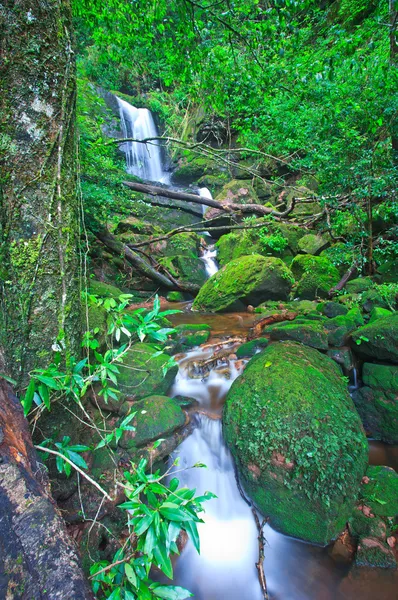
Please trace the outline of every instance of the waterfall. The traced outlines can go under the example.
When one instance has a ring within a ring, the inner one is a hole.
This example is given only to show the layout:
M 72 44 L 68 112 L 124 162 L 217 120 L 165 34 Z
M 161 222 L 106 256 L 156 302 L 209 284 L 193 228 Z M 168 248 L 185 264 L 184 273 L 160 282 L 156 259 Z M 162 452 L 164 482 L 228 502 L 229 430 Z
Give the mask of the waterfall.
M 149 181 L 167 183 L 169 178 L 167 173 L 163 170 L 161 154 L 161 149 L 158 141 L 155 140 L 147 144 L 143 144 L 138 142 L 127 142 L 120 147 L 126 153 L 127 172 Z M 140 140 L 153 137 L 157 137 L 158 133 L 151 113 L 148 109 L 142 108 L 137 108 L 116 96 L 119 108 L 121 127 L 124 138 L 134 138 Z
M 201 258 L 205 265 L 206 272 L 209 278 L 216 273 L 219 269 L 216 259 L 217 251 L 214 244 L 208 246 L 204 251 L 200 258 Z
M 199 195 L 204 198 L 211 199 L 213 199 L 212 195 L 209 189 L 205 187 L 201 187 L 203 188 L 199 188 Z M 202 212 L 203 216 L 207 207 L 204 205 L 202 205 Z
M 204 523 L 198 525 L 201 548 L 199 556 L 191 542 L 187 543 L 176 565 L 176 582 L 192 591 L 197 600 L 261 600 L 262 596 L 255 566 L 258 555 L 257 530 L 251 510 L 241 497 L 236 483 L 234 465 L 231 455 L 223 440 L 221 420 L 201 414 L 197 416 L 198 425 L 192 434 L 180 445 L 175 454 L 180 460 L 178 470 L 184 467 L 190 467 L 200 459 L 208 468 L 187 469 L 178 475 L 182 485 L 195 489 L 199 495 L 210 489 L 218 498 L 205 503 Z M 212 415 L 219 413 L 226 393 L 243 366 L 242 361 L 228 360 L 228 366 L 215 367 L 206 378 L 189 378 L 189 364 L 209 357 L 211 352 L 201 349 L 190 351 L 182 361 L 171 395 L 187 395 L 197 399 L 204 411 L 210 410 Z

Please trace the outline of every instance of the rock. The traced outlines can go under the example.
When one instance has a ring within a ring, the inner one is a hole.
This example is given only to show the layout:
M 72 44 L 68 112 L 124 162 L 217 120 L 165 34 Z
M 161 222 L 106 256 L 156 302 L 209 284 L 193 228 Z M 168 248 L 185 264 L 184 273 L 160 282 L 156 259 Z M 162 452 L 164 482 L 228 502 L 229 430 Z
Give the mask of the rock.
M 182 324 L 175 327 L 177 331 L 175 352 L 183 352 L 196 346 L 198 346 L 208 341 L 210 334 L 210 326 L 206 324 Z
M 250 181 L 232 180 L 224 185 L 220 193 L 217 195 L 216 200 L 222 202 L 244 204 L 254 204 L 259 203 L 257 195 Z
M 379 389 L 386 392 L 390 392 L 398 394 L 398 366 L 378 364 L 366 363 L 363 366 L 362 377 L 364 384 L 374 389 Z
M 307 234 L 300 239 L 298 243 L 298 248 L 302 253 L 317 256 L 330 245 L 330 240 L 327 236 L 323 236 L 319 234 Z
M 206 269 L 204 263 L 200 258 L 192 256 L 192 257 L 181 255 L 174 256 L 169 256 L 157 259 L 158 261 L 174 278 L 184 282 L 196 284 L 200 286 L 204 284 L 207 279 Z
M 178 291 L 170 291 L 172 292 L 168 292 L 166 297 L 167 301 L 172 302 L 183 302 L 185 301 L 185 297 L 183 293 Z
M 369 483 L 361 485 L 363 502 L 371 508 L 373 513 L 377 516 L 384 517 L 391 517 L 395 518 L 398 513 L 398 473 L 392 468 L 385 466 L 368 466 L 366 474 L 369 478 Z
M 397 564 L 393 550 L 387 544 L 382 542 L 378 539 L 373 537 L 364 537 L 359 539 L 355 561 L 356 566 L 361 567 L 371 567 L 397 569 Z
M 291 269 L 298 282 L 295 292 L 300 299 L 305 299 L 312 300 L 317 297 L 323 298 L 327 298 L 330 289 L 339 282 L 340 276 L 338 271 L 327 258 L 318 256 L 302 255 L 298 255 L 293 260 L 291 264 Z
M 347 282 L 345 286 L 346 291 L 350 294 L 354 294 L 361 293 L 371 288 L 374 284 L 373 280 L 369 277 L 358 277 L 360 278 L 353 279 Z
M 159 354 L 158 347 L 145 343 L 134 344 L 131 349 L 127 351 L 123 358 L 123 364 L 118 365 L 119 373 L 117 376 L 118 384 L 118 388 L 122 393 L 126 397 L 130 400 L 138 400 L 153 394 L 165 394 L 171 385 L 178 371 L 178 365 L 167 366 L 170 361 L 170 356 L 164 353 Z M 167 370 L 163 376 L 163 368 Z
M 264 348 L 268 345 L 269 341 L 267 338 L 260 337 L 242 344 L 237 350 L 236 353 L 237 358 L 250 357 L 257 353 L 260 350 Z
M 380 318 L 375 321 L 356 330 L 351 337 L 353 350 L 363 357 L 398 363 L 398 313 L 394 313 L 393 315 Z
M 361 301 L 362 309 L 367 313 L 371 313 L 376 307 L 381 308 L 387 309 L 394 308 L 397 304 L 396 292 L 392 290 L 389 291 L 388 295 L 382 294 L 376 285 L 375 287 L 366 291 L 362 295 Z
M 383 317 L 394 315 L 392 311 L 384 308 L 378 307 L 374 307 L 370 313 L 369 324 Z
M 315 350 L 296 343 L 288 342 L 273 344 L 251 359 L 242 375 L 236 379 L 228 393 L 223 415 L 224 435 L 234 457 L 245 488 L 263 514 L 269 515 L 271 525 L 286 534 L 315 543 L 325 544 L 341 533 L 352 510 L 367 464 L 368 448 L 362 425 L 337 366 L 332 360 Z
M 329 345 L 338 347 L 344 345 L 348 340 L 350 334 L 364 324 L 363 318 L 358 308 L 351 308 L 345 315 L 341 315 L 327 320 L 324 324 L 325 329 L 328 331 L 328 341 Z
M 118 236 L 127 232 L 130 233 L 135 233 L 147 236 L 151 236 L 162 233 L 162 230 L 154 224 L 141 220 L 133 216 L 129 216 L 118 223 L 114 233 Z
M 281 259 L 270 257 L 263 257 L 259 255 L 241 257 L 232 261 L 210 278 L 201 289 L 193 304 L 194 310 L 214 312 L 231 309 L 240 301 L 247 305 L 252 304 L 256 306 L 261 302 L 270 299 L 286 299 L 294 282 L 293 276 Z
M 354 367 L 354 359 L 353 354 L 350 348 L 344 346 L 340 348 L 332 348 L 327 351 L 327 355 L 340 365 L 341 365 L 345 374 L 349 373 Z
M 97 296 L 109 298 L 117 298 L 124 293 L 123 291 L 117 287 L 103 282 L 94 280 L 89 280 L 89 293 Z
M 136 428 L 135 431 L 125 431 L 119 443 L 122 448 L 127 449 L 143 446 L 160 438 L 165 438 L 184 425 L 186 421 L 186 416 L 179 405 L 170 397 L 158 395 L 154 395 L 146 398 L 134 404 L 132 410 L 137 413 L 131 424 Z
M 340 565 L 349 564 L 351 563 L 355 555 L 355 545 L 354 540 L 350 534 L 346 529 L 338 538 L 334 543 L 330 551 L 330 555 L 334 562 Z
M 329 318 L 333 318 L 338 316 L 347 314 L 348 310 L 346 306 L 343 305 L 336 302 L 325 302 L 322 309 L 322 313 Z
M 398 412 L 397 393 L 385 392 L 379 389 L 373 389 L 367 386 L 364 386 L 354 392 L 352 396 L 355 405 L 367 431 L 376 439 L 389 443 L 398 443 Z
M 328 346 L 328 342 L 327 335 L 323 329 L 322 326 L 315 322 L 304 321 L 303 323 L 297 323 L 298 319 L 297 318 L 294 322 L 285 324 L 285 322 L 273 324 L 263 329 L 263 334 L 268 335 L 271 340 L 291 340 L 296 341 L 308 346 L 321 350 L 327 350 Z
M 191 408 L 195 406 L 199 406 L 199 402 L 195 399 L 187 396 L 178 395 L 174 397 L 173 396 L 173 401 L 181 407 L 186 409 Z

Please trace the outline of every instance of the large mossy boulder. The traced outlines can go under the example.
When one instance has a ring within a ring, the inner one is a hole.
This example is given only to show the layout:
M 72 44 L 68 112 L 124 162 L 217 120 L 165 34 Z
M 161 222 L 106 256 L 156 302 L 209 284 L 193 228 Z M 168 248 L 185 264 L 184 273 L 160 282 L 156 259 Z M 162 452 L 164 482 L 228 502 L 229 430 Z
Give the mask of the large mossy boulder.
M 227 396 L 223 418 L 225 439 L 235 458 L 244 486 L 262 513 L 269 516 L 271 525 L 286 534 L 315 543 L 326 544 L 343 530 L 352 511 L 362 477 L 367 467 L 368 448 L 362 425 L 338 366 L 331 359 L 315 350 L 292 342 L 273 344 L 251 359 L 242 375 L 235 380 Z
M 327 236 L 323 236 L 319 234 L 306 234 L 299 240 L 298 245 L 300 251 L 305 254 L 314 255 L 314 256 L 318 255 L 330 245 L 330 238 Z
M 389 361 L 394 363 L 398 363 L 398 312 L 392 315 L 383 317 L 356 330 L 351 337 L 354 351 L 364 357 L 385 361 Z
M 181 255 L 174 256 L 169 256 L 161 258 L 158 261 L 173 277 L 183 282 L 195 284 L 199 286 L 203 285 L 207 278 L 207 276 L 204 262 L 200 258 Z
M 354 307 L 349 310 L 346 314 L 337 316 L 329 319 L 323 324 L 328 333 L 328 343 L 332 346 L 340 347 L 346 344 L 350 334 L 364 324 L 364 321 L 361 313 L 358 308 Z
M 135 431 L 125 431 L 119 443 L 122 448 L 129 449 L 143 446 L 159 438 L 165 438 L 184 425 L 186 421 L 186 417 L 180 406 L 176 401 L 169 397 L 160 395 L 155 395 L 146 398 L 134 404 L 133 410 L 137 412 L 131 424 L 135 427 Z
M 242 302 L 247 305 L 251 304 L 256 306 L 264 300 L 285 300 L 290 293 L 294 280 L 291 272 L 281 259 L 256 255 L 242 257 L 232 261 L 210 278 L 200 290 L 192 306 L 196 310 L 216 312 L 235 308 L 238 302 Z
M 263 335 L 269 336 L 271 340 L 287 341 L 285 340 L 297 341 L 305 345 L 321 350 L 328 350 L 328 340 L 327 335 L 322 326 L 322 323 L 305 319 L 300 322 L 297 319 L 291 323 L 289 322 L 283 322 L 274 324 L 267 327 L 263 330 Z
M 232 180 L 224 185 L 222 189 L 216 198 L 217 201 L 238 204 L 255 204 L 259 203 L 258 197 L 256 192 L 250 181 Z
M 290 266 L 294 276 L 298 282 L 294 293 L 301 299 L 313 300 L 315 298 L 327 298 L 331 288 L 339 282 L 340 276 L 338 270 L 326 257 L 306 255 L 297 255 L 293 260 Z
M 154 394 L 165 394 L 170 387 L 178 371 L 178 365 L 173 365 L 169 366 L 170 360 L 170 355 L 163 353 L 159 353 L 158 348 L 153 345 L 145 343 L 139 343 L 134 345 L 131 349 L 127 351 L 123 358 L 123 364 L 119 365 L 119 373 L 117 377 L 118 387 L 124 397 L 130 400 L 138 400 Z

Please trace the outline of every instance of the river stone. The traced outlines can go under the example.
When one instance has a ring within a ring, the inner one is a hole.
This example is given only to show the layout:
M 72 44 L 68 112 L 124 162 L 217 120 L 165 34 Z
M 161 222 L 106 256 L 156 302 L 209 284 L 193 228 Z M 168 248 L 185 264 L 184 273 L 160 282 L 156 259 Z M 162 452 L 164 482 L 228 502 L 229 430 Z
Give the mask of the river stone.
M 290 293 L 294 280 L 290 270 L 281 259 L 270 257 L 265 257 L 256 254 L 249 256 L 244 256 L 230 262 L 208 280 L 200 290 L 192 306 L 196 310 L 215 312 L 231 309 L 240 301 L 247 305 L 251 304 L 255 306 L 266 300 L 285 300 Z
M 178 371 L 178 365 L 167 366 L 170 360 L 170 356 L 162 352 L 159 354 L 158 348 L 153 345 L 145 343 L 134 344 L 131 349 L 127 351 L 123 358 L 123 364 L 118 365 L 119 373 L 117 376 L 118 383 L 118 387 L 122 394 L 130 400 L 138 400 L 153 394 L 165 394 L 171 385 Z M 163 373 L 163 368 L 167 369 L 165 375 Z
M 298 247 L 301 252 L 305 254 L 318 255 L 330 245 L 330 240 L 328 237 L 317 234 L 307 234 L 300 239 L 298 243 Z
M 177 343 L 173 351 L 179 352 L 183 352 L 189 349 L 200 345 L 208 341 L 210 334 L 210 326 L 207 324 L 180 324 L 175 327 L 177 333 L 175 342 Z
M 348 311 L 347 307 L 337 302 L 325 302 L 322 308 L 322 313 L 329 318 L 334 318 L 340 315 L 345 315 Z
M 325 328 L 328 332 L 328 341 L 331 346 L 337 346 L 335 347 L 343 346 L 347 341 L 351 333 L 364 324 L 364 321 L 361 313 L 358 308 L 352 308 L 344 315 L 339 315 L 326 321 L 324 325 Z
M 375 321 L 356 330 L 352 335 L 352 346 L 355 352 L 364 357 L 369 358 L 398 363 L 398 313 L 394 313 L 393 315 L 380 318 Z
M 368 459 L 368 447 L 361 423 L 338 367 L 331 359 L 315 350 L 292 342 L 271 345 L 251 359 L 242 375 L 235 380 L 227 396 L 223 418 L 225 439 L 233 454 L 244 486 L 262 513 L 269 516 L 271 525 L 286 534 L 315 543 L 326 544 L 342 531 L 352 511 L 361 480 L 365 472 Z
M 236 354 L 237 358 L 250 357 L 257 353 L 261 349 L 262 349 L 268 345 L 269 341 L 267 338 L 261 337 L 247 342 L 243 344 L 237 349 Z
M 327 335 L 321 325 L 316 322 L 311 322 L 305 321 L 297 323 L 297 319 L 292 323 L 277 323 L 264 328 L 263 334 L 269 336 L 271 340 L 281 340 L 279 341 L 290 340 L 297 341 L 305 345 L 321 350 L 328 350 L 328 340 Z
M 135 427 L 135 431 L 125 431 L 119 443 L 122 448 L 127 449 L 143 446 L 159 438 L 165 438 L 184 425 L 186 421 L 186 417 L 180 406 L 171 398 L 166 396 L 155 395 L 146 398 L 134 404 L 132 410 L 137 413 L 131 424 Z

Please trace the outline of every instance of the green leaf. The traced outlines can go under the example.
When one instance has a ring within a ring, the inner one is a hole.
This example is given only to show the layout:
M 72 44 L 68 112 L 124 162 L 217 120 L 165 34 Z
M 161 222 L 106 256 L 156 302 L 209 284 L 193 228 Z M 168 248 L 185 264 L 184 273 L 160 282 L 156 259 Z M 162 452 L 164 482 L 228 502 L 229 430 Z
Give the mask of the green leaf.
M 153 526 L 151 526 L 147 531 L 144 548 L 144 553 L 151 558 L 153 550 L 158 540 L 157 537 L 155 530 Z
M 153 514 L 151 515 L 146 515 L 139 521 L 138 522 L 134 528 L 134 533 L 138 536 L 142 535 L 150 526 L 153 520 Z
M 153 592 L 158 598 L 165 600 L 186 600 L 184 599 L 194 596 L 189 591 L 181 587 L 177 586 L 160 586 L 152 590 Z
M 187 521 L 183 526 L 189 537 L 194 545 L 194 546 L 196 550 L 200 555 L 200 540 L 198 532 L 196 523 L 193 521 Z
M 125 573 L 127 578 L 132 585 L 136 588 L 137 586 L 137 578 L 135 572 L 133 568 L 130 564 L 126 563 L 125 566 Z
M 24 415 L 27 416 L 31 408 L 33 400 L 33 398 L 35 390 L 35 383 L 34 379 L 31 379 L 29 383 L 28 387 L 22 400 L 22 405 L 24 409 Z
M 17 381 L 3 373 L 0 373 L 0 378 L 3 379 L 14 386 L 17 385 Z
M 166 576 L 172 579 L 173 575 L 172 563 L 164 546 L 156 546 L 154 549 L 154 555 L 157 564 Z
M 187 515 L 186 512 L 179 508 L 170 508 L 162 506 L 159 510 L 162 515 L 167 519 L 171 521 L 184 522 L 191 520 L 191 516 Z
M 42 375 L 36 375 L 36 379 L 41 382 L 48 386 L 50 388 L 55 390 L 59 390 L 60 386 L 59 382 L 54 379 L 54 378 Z

